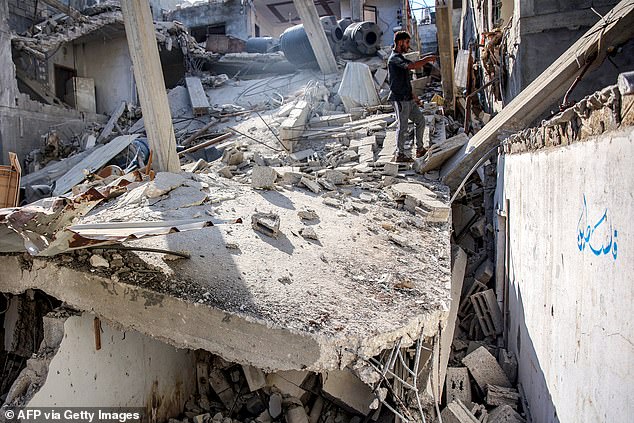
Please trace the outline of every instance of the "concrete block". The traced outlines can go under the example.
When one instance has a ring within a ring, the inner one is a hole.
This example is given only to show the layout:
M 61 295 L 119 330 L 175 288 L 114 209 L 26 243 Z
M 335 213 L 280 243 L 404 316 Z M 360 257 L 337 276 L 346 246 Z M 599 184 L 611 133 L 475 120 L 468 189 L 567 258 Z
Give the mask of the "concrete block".
M 265 386 L 266 386 L 266 377 L 264 373 L 261 369 L 251 366 L 247 365 L 243 365 L 242 368 L 250 391 L 253 392 L 258 390 Z
M 299 406 L 300 407 L 289 408 L 286 412 L 286 423 L 309 423 L 308 417 L 303 407 Z
M 517 377 L 518 365 L 516 355 L 512 352 L 508 352 L 504 349 L 500 349 L 500 354 L 498 358 L 500 365 L 509 379 L 510 382 L 514 385 L 517 381 Z
M 56 349 L 61 343 L 64 336 L 64 324 L 68 317 L 69 316 L 60 317 L 55 314 L 55 311 L 44 316 L 43 317 L 43 339 L 39 349 L 45 348 Z
M 235 401 L 235 396 L 233 391 L 227 381 L 224 375 L 221 371 L 217 369 L 212 369 L 209 374 L 209 382 L 212 388 L 216 394 L 220 399 L 225 407 L 230 410 L 233 406 Z
M 322 116 L 314 118 L 309 121 L 310 126 L 314 128 L 325 127 L 334 127 L 341 126 L 346 123 L 351 122 L 351 114 L 337 114 L 335 115 Z
M 303 185 L 310 190 L 315 193 L 318 194 L 321 192 L 321 188 L 319 184 L 315 181 L 306 177 L 302 177 L 301 181 L 300 181 L 302 185 Z
M 305 160 L 309 157 L 313 156 L 316 152 L 312 149 L 305 149 L 307 150 L 303 150 L 290 154 L 289 156 L 292 160 L 300 162 Z
M 252 225 L 253 229 L 266 235 L 274 238 L 278 238 L 279 234 L 280 220 L 278 215 L 274 213 L 256 213 L 252 215 Z
M 306 101 L 298 101 L 294 108 L 290 112 L 288 117 L 284 120 L 280 126 L 279 131 L 281 142 L 288 151 L 292 152 L 295 145 L 303 133 L 309 116 L 310 106 Z
M 251 176 L 251 183 L 253 188 L 260 189 L 273 189 L 275 185 L 275 182 L 278 176 L 277 172 L 273 168 L 264 166 L 255 166 L 252 171 Z
M 488 423 L 525 423 L 525 419 L 522 418 L 517 412 L 507 405 L 503 405 L 496 408 L 489 413 L 488 418 L 489 416 Z
M 267 375 L 266 379 L 269 386 L 273 386 L 280 390 L 282 394 L 293 397 L 300 398 L 306 392 L 300 387 L 308 375 L 308 372 L 290 370 L 288 371 L 281 371 Z
M 443 423 L 480 423 L 460 400 L 455 400 L 448 404 L 446 408 L 441 412 L 441 416 Z
M 462 362 L 469 370 L 471 374 L 482 391 L 486 392 L 487 385 L 496 385 L 509 388 L 512 386 L 506 375 L 492 354 L 485 347 L 480 347 L 470 354 L 463 358 Z
M 497 299 L 493 290 L 491 289 L 471 295 L 470 299 L 483 332 L 485 336 L 494 336 L 502 333 L 503 327 L 503 318 L 497 302 Z
M 348 370 L 336 370 L 334 371 L 326 372 L 322 374 L 323 383 L 322 390 L 326 396 L 345 408 L 363 415 L 368 415 L 371 411 L 370 404 L 374 401 L 375 397 L 370 387 L 361 381 L 358 377 Z
M 470 407 L 472 400 L 471 386 L 469 378 L 468 369 L 465 367 L 458 368 L 454 367 L 447 368 L 446 383 L 446 392 L 447 404 L 457 399 L 459 399 L 464 404 Z
M 512 410 L 517 410 L 518 404 L 520 397 L 519 393 L 514 389 L 510 388 L 506 388 L 494 385 L 488 385 L 487 387 L 486 404 L 493 406 L 498 406 L 507 405 L 514 409 Z
M 324 406 L 324 401 L 323 397 L 319 396 L 315 399 L 315 401 L 310 411 L 309 418 L 309 422 L 312 423 L 318 423 Z
M 324 172 L 324 179 L 325 179 L 335 185 L 341 185 L 345 183 L 346 181 L 346 176 L 343 172 L 336 170 L 329 169 Z
M 493 263 L 489 260 L 485 260 L 476 270 L 474 277 L 476 281 L 486 285 L 490 280 L 494 273 L 494 267 Z
M 385 163 L 383 172 L 385 175 L 392 176 L 397 176 L 399 171 L 399 167 L 398 163 Z

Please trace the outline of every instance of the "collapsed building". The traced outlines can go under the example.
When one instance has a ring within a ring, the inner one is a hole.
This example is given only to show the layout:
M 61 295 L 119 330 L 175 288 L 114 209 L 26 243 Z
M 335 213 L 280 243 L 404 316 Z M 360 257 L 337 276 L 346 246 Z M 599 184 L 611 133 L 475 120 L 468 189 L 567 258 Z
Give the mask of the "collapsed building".
M 409 166 L 390 161 L 396 144 L 393 107 L 387 102 L 386 61 L 394 28 L 417 28 L 410 11 L 399 2 L 206 3 L 177 8 L 150 1 L 154 24 L 132 29 L 127 21 L 143 14 L 129 3 L 73 4 L 28 26 L 0 19 L 0 50 L 4 68 L 0 134 L 3 156 L 18 152 L 8 167 L 7 201 L 0 213 L 2 342 L 0 395 L 5 407 L 85 406 L 139 407 L 146 421 L 296 423 L 383 421 L 508 422 L 619 421 L 631 416 L 630 391 L 618 389 L 631 380 L 631 328 L 621 316 L 629 308 L 627 212 L 633 199 L 622 195 L 634 182 L 627 158 L 632 156 L 633 91 L 630 57 L 634 3 L 628 0 L 570 10 L 502 1 L 491 5 L 438 1 L 435 10 L 440 65 L 429 66 L 412 84 L 424 102 L 426 155 Z M 543 50 L 539 71 L 524 64 L 534 56 L 524 39 L 551 39 L 562 31 L 573 32 L 564 44 Z M 299 69 L 290 52 L 270 47 L 287 32 L 312 55 Z M 569 17 L 566 25 L 538 27 L 531 14 Z M 347 27 L 359 32 L 362 49 L 345 47 Z M 2 16 L 15 16 L 15 3 L 3 0 L 2 9 Z M 158 51 L 157 62 L 138 57 L 150 47 Z M 622 371 L 609 370 L 604 361 L 623 362 Z M 156 128 L 173 132 L 157 143 Z M 262 52 L 247 52 L 254 41 L 265 46 Z M 159 91 L 143 84 L 161 82 Z

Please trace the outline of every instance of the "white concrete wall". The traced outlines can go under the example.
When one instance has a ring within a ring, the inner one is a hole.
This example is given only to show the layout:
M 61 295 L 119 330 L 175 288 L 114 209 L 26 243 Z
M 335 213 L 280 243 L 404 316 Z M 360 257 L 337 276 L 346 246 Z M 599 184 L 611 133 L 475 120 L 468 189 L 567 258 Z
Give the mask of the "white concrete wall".
M 497 199 L 498 207 L 503 207 L 505 198 L 509 200 L 508 223 L 510 234 L 509 280 L 510 305 L 509 345 L 519 356 L 519 377 L 529 400 L 534 423 L 565 422 L 583 423 L 632 421 L 634 414 L 634 332 L 633 318 L 634 286 L 631 279 L 634 266 L 634 167 L 634 128 L 566 146 L 507 156 L 500 160 Z
M 364 5 L 377 7 L 377 23 L 383 32 L 383 35 L 381 41 L 381 46 L 389 46 L 393 44 L 393 39 L 394 35 L 393 28 L 398 26 L 397 14 L 397 10 L 402 8 L 402 2 L 399 0 L 367 0 Z
M 38 407 L 54 406 L 75 407 L 83 406 L 146 407 L 158 403 L 158 421 L 164 421 L 182 411 L 185 402 L 191 394 L 196 392 L 195 361 L 193 351 L 177 349 L 133 331 L 118 331 L 102 320 L 101 349 L 96 351 L 92 314 L 70 317 L 64 325 L 64 338 L 57 353 L 51 362 L 46 382 L 27 406 Z
M 92 78 L 95 82 L 95 93 L 98 113 L 110 114 L 124 101 L 136 104 L 136 88 L 134 82 L 131 59 L 129 54 L 127 41 L 124 36 L 119 38 L 77 45 L 75 47 L 75 52 L 78 76 Z

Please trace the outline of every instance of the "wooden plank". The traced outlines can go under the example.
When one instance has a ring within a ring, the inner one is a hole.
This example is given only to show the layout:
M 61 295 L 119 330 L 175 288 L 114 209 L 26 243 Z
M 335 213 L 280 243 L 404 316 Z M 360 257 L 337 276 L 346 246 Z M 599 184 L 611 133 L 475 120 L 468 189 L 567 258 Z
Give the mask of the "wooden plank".
M 232 136 L 232 133 L 226 133 L 222 135 L 209 140 L 197 145 L 184 150 L 179 153 L 179 157 L 183 156 L 186 154 L 194 152 L 201 149 L 218 143 Z
M 452 105 L 455 93 L 454 82 L 454 66 L 453 43 L 452 24 L 453 0 L 436 0 L 436 20 L 438 43 L 439 53 L 441 65 L 441 73 L 444 99 L 446 105 Z
M 455 86 L 459 93 L 467 88 L 468 77 L 470 57 L 470 50 L 460 50 L 457 55 L 455 65 Z
M 97 139 L 97 142 L 99 142 L 106 138 L 110 136 L 119 118 L 125 109 L 126 103 L 124 100 L 119 106 L 115 109 L 106 125 Z
M 96 149 L 87 157 L 77 164 L 56 181 L 55 188 L 52 195 L 58 196 L 64 194 L 72 189 L 72 187 L 82 182 L 85 178 L 84 169 L 89 173 L 93 173 L 97 171 L 102 167 L 110 160 L 133 142 L 140 135 L 124 135 L 116 138 L 104 145 Z
M 328 42 L 315 5 L 313 0 L 292 0 L 302 21 L 306 33 L 315 56 L 319 65 L 320 69 L 323 74 L 331 74 L 337 72 L 337 66 L 334 55 Z
M 210 106 L 206 93 L 202 85 L 200 78 L 196 77 L 186 77 L 186 86 L 189 94 L 193 112 L 195 116 L 199 116 L 208 114 Z
M 121 0 L 121 5 L 129 49 L 134 69 L 134 73 L 150 148 L 153 152 L 155 157 L 155 167 L 156 171 L 180 172 L 180 166 L 176 148 L 176 142 L 166 92 L 158 50 L 155 30 L 148 0 Z
M 486 125 L 443 166 L 441 173 L 443 180 L 452 190 L 456 190 L 477 162 L 500 142 L 497 136 L 505 131 L 525 128 L 561 98 L 585 65 L 584 58 L 599 54 L 593 63 L 598 64 L 602 63 L 608 47 L 621 44 L 634 36 L 634 0 L 622 0 L 611 11 L 576 42 Z M 598 51 L 599 45 L 603 50 Z

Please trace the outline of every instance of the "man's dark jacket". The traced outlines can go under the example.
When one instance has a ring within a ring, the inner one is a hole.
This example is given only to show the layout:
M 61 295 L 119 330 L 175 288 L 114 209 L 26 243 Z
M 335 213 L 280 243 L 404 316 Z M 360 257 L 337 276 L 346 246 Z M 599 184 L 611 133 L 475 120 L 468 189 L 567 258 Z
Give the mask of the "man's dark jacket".
M 394 101 L 407 101 L 412 100 L 412 88 L 410 80 L 410 72 L 407 68 L 408 64 L 412 63 L 401 54 L 394 51 L 393 50 L 388 60 L 388 77 L 390 89 L 390 93 L 389 100 Z

